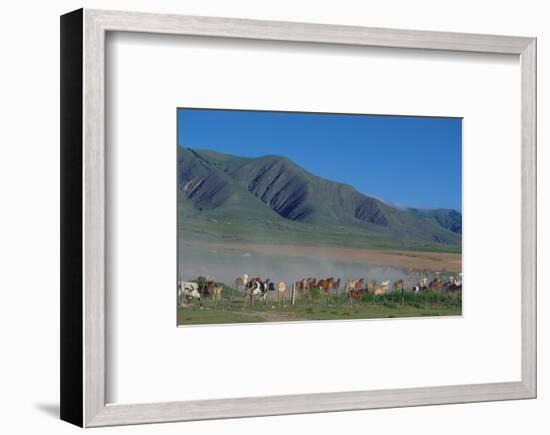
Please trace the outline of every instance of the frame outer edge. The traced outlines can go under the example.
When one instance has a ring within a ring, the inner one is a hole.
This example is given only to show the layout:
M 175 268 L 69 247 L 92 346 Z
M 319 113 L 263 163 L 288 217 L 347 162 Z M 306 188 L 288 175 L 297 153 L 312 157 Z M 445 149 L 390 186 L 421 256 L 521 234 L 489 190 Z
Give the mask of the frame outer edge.
M 522 186 L 522 209 L 521 213 L 522 225 L 522 381 L 533 399 L 537 396 L 537 336 L 536 332 L 537 314 L 536 310 L 537 266 L 537 214 L 536 198 L 537 194 L 536 157 L 537 100 L 536 95 L 536 51 L 537 41 L 533 38 L 520 56 L 521 72 L 521 132 L 522 154 L 521 162 Z
M 85 344 L 84 355 L 84 425 L 88 427 L 105 406 L 105 262 L 105 155 L 104 126 L 105 122 L 104 91 L 105 72 L 104 68 L 105 30 L 97 16 L 85 8 L 84 13 L 84 177 L 84 308 L 84 340 Z
M 531 39 L 527 37 L 416 30 L 381 28 L 341 25 L 244 19 L 147 13 L 124 11 L 98 10 L 87 10 L 104 21 L 109 30 L 126 30 L 130 28 L 138 32 L 239 38 L 355 45 L 400 48 L 461 51 L 487 53 L 520 54 Z
M 310 413 L 335 412 L 374 409 L 468 403 L 474 401 L 480 402 L 525 399 L 527 393 L 524 384 L 519 382 L 446 386 L 350 392 L 258 397 L 180 402 L 148 403 L 125 405 L 107 405 L 92 423 L 93 427 L 169 422 L 285 415 Z
M 536 202 L 535 186 L 536 82 L 535 39 L 522 37 L 481 35 L 295 23 L 92 10 L 84 9 L 84 299 L 84 425 L 88 427 L 145 423 L 308 413 L 484 401 L 533 398 L 536 394 L 536 300 L 536 223 L 534 209 Z M 332 393 L 125 405 L 106 405 L 105 398 L 105 217 L 105 126 L 105 35 L 106 31 L 123 31 L 290 41 L 314 42 L 386 47 L 511 54 L 520 55 L 522 91 L 522 373 L 521 382 L 463 385 L 392 390 Z M 254 404 L 265 403 L 261 411 Z
M 60 419 L 79 426 L 83 426 L 83 326 L 82 309 L 83 299 L 82 276 L 83 272 L 82 249 L 82 136 L 83 108 L 82 104 L 83 64 L 83 50 L 82 41 L 83 11 L 80 9 L 64 15 L 60 16 L 60 207 Z

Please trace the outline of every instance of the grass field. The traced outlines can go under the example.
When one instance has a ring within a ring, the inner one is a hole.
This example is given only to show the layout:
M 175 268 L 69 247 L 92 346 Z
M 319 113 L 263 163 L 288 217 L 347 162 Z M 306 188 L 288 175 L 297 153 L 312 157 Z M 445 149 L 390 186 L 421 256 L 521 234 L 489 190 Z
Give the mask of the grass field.
M 193 240 L 205 242 L 223 242 L 268 244 L 272 245 L 277 243 L 304 246 L 338 247 L 379 249 L 411 250 L 421 252 L 432 252 L 461 253 L 461 244 L 441 244 L 433 242 L 413 240 L 368 231 L 347 226 L 320 226 L 291 221 L 277 222 L 268 220 L 248 219 L 244 217 L 239 220 L 223 217 L 216 219 L 196 219 L 188 217 L 179 217 L 179 233 L 182 240 Z
M 344 294 L 337 295 L 330 298 L 319 297 L 314 300 L 306 301 L 297 300 L 293 306 L 288 300 L 284 303 L 278 303 L 273 297 L 267 304 L 257 301 L 254 305 L 248 304 L 244 306 L 242 297 L 224 298 L 218 302 L 217 306 L 210 300 L 205 300 L 200 304 L 194 303 L 178 308 L 178 325 L 222 324 L 229 323 L 284 322 L 288 321 L 364 319 L 416 317 L 453 316 L 462 314 L 460 294 L 439 294 L 430 291 L 417 294 L 407 292 L 403 295 L 399 292 L 392 293 L 374 298 L 371 294 L 366 296 L 362 300 L 350 302 Z

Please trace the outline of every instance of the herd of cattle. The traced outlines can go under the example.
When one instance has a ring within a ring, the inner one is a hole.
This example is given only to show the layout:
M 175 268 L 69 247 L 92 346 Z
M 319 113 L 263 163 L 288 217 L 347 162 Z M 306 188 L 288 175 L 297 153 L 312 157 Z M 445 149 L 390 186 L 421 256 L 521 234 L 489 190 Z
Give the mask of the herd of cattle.
M 420 275 L 417 280 L 407 279 L 399 279 L 392 283 L 388 280 L 382 281 L 360 279 L 346 280 L 343 289 L 350 300 L 359 299 L 368 294 L 376 296 L 383 295 L 391 291 L 410 291 L 415 293 L 430 290 L 439 292 L 443 291 L 454 292 L 462 291 L 462 272 L 456 276 L 450 276 L 445 279 L 439 278 L 437 274 L 430 280 L 426 275 Z M 249 303 L 253 304 L 257 298 L 266 303 L 271 299 L 270 295 L 276 294 L 278 303 L 285 303 L 287 287 L 286 283 L 282 281 L 277 283 L 267 279 L 263 280 L 259 277 L 251 278 L 245 273 L 234 280 L 232 288 L 240 292 L 244 298 L 244 304 Z M 205 297 L 211 298 L 216 306 L 221 297 L 224 288 L 223 284 L 217 283 L 211 278 L 202 276 L 193 281 L 178 281 L 178 304 L 182 306 L 189 301 L 196 300 L 200 302 Z M 335 293 L 340 291 L 341 279 L 332 277 L 324 279 L 310 277 L 293 282 L 295 295 L 303 300 L 306 298 L 311 299 L 313 291 L 328 297 Z

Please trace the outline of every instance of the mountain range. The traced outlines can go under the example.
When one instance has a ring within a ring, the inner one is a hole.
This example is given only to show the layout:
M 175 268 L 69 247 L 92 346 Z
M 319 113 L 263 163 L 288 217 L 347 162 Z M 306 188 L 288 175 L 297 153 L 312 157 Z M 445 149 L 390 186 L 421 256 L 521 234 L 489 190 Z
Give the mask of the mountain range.
M 352 186 L 327 179 L 309 172 L 286 157 L 271 155 L 254 158 L 236 156 L 203 149 L 194 149 L 178 146 L 178 222 L 182 230 L 214 236 L 216 231 L 225 238 L 246 239 L 253 234 L 266 233 L 273 237 L 339 240 L 344 245 L 351 241 L 365 243 L 369 246 L 387 246 L 459 251 L 461 247 L 462 233 L 462 214 L 454 209 L 433 209 L 399 208 L 359 192 Z

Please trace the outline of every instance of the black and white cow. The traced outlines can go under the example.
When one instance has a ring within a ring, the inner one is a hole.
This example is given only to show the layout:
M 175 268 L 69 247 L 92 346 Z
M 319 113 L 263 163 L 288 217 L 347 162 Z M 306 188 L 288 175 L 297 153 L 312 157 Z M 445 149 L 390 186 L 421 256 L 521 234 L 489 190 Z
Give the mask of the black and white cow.
M 251 303 L 254 303 L 255 296 L 260 296 L 260 300 L 267 302 L 268 300 L 267 296 L 269 291 L 275 291 L 275 283 L 271 282 L 270 279 L 263 281 L 259 278 L 253 278 L 247 283 L 244 295 L 245 297 L 244 303 L 246 304 L 248 298 L 250 298 Z

